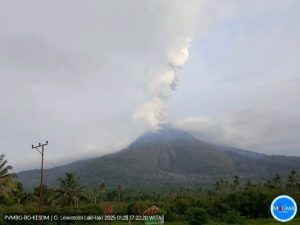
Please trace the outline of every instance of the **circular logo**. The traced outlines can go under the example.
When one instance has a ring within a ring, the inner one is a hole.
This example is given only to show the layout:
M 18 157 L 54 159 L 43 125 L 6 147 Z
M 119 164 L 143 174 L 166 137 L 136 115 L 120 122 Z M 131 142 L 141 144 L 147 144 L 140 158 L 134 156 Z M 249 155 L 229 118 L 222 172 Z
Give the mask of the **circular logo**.
M 271 212 L 273 217 L 278 221 L 283 222 L 287 222 L 291 220 L 296 216 L 297 212 L 297 205 L 293 198 L 290 197 L 286 195 L 281 195 L 274 199 L 271 205 Z

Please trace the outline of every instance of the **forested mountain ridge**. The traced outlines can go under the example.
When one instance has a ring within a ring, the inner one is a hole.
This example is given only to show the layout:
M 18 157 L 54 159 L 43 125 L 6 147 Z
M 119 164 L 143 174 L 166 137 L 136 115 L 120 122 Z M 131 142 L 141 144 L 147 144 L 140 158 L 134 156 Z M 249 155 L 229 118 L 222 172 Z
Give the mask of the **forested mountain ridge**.
M 49 186 L 56 186 L 58 178 L 63 176 L 67 172 L 76 172 L 80 177 L 82 181 L 85 185 L 90 187 L 97 186 L 102 182 L 113 186 L 119 184 L 129 187 L 158 188 L 166 188 L 174 186 L 210 186 L 217 180 L 221 178 L 225 180 L 237 175 L 244 181 L 250 179 L 255 182 L 264 181 L 273 177 L 278 173 L 285 177 L 293 168 L 300 170 L 300 157 L 276 156 L 271 156 L 229 147 L 220 146 L 204 142 L 194 137 L 190 134 L 170 127 L 165 127 L 157 132 L 147 132 L 126 148 L 116 153 L 96 158 L 75 162 L 67 165 L 45 170 L 45 184 Z M 31 188 L 39 184 L 39 170 L 22 171 L 18 175 L 25 188 Z

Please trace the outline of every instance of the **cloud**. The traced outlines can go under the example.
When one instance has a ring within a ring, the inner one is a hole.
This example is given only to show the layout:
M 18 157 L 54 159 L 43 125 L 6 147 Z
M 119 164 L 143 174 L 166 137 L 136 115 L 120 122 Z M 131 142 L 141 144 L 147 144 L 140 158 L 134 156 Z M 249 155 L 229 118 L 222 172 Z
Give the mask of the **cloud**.
M 185 43 L 191 33 L 197 12 L 202 3 L 197 1 L 191 1 L 191 4 L 184 4 L 180 1 L 153 1 L 149 2 L 133 1 L 92 1 L 86 4 L 79 1 L 46 1 L 42 4 L 34 0 L 30 0 L 17 6 L 9 2 L 1 4 L 0 13 L 1 34 L 0 39 L 0 75 L 1 127 L 10 129 L 12 133 L 8 134 L 2 131 L 0 147 L 18 168 L 39 167 L 38 158 L 31 152 L 30 145 L 48 139 L 47 157 L 55 163 L 57 154 L 62 158 L 77 159 L 76 155 L 90 156 L 88 149 L 93 145 L 99 155 L 118 150 L 147 129 L 131 119 L 137 109 L 150 98 L 151 93 L 145 90 L 150 81 L 159 80 L 162 71 L 162 79 L 154 90 L 159 98 L 175 86 L 175 77 L 167 73 L 175 71 L 169 65 L 169 54 L 176 54 L 176 63 L 181 64 L 186 56 Z M 34 159 L 22 161 L 29 151 Z M 157 103 L 157 111 L 161 111 L 158 101 L 153 101 L 148 108 Z M 27 136 L 20 136 L 15 133 L 20 132 Z M 171 86 L 164 86 L 164 81 Z
M 296 1 L 288 1 L 284 3 L 278 1 L 275 5 L 266 0 L 266 4 L 251 5 L 250 1 L 239 5 L 238 16 L 216 27 L 190 49 L 191 60 L 185 65 L 184 69 L 189 78 L 182 80 L 179 91 L 175 93 L 170 104 L 172 119 L 177 127 L 193 132 L 197 136 L 204 140 L 215 143 L 229 145 L 269 154 L 299 155 L 299 123 L 300 119 L 299 96 L 300 85 L 299 74 L 299 29 L 296 22 L 299 16 L 295 9 L 300 3 Z
M 260 113 L 259 109 L 268 106 L 268 111 L 277 112 L 279 107 L 287 109 L 280 118 L 284 118 L 296 108 L 298 89 L 298 82 L 294 75 L 283 81 L 282 74 L 296 74 L 298 58 L 296 27 L 291 21 L 298 21 L 290 2 L 275 7 L 270 0 L 262 6 L 256 2 L 250 1 L 205 1 L 191 0 L 188 4 L 182 0 L 150 1 L 129 0 L 123 1 L 93 1 L 86 2 L 70 0 L 63 1 L 53 0 L 40 1 L 29 0 L 18 3 L 18 7 L 12 2 L 1 3 L 0 12 L 1 33 L 0 38 L 0 123 L 2 128 L 8 128 L 10 132 L 0 129 L 0 148 L 17 170 L 39 167 L 39 156 L 31 151 L 31 145 L 48 139 L 47 154 L 47 164 L 52 166 L 70 160 L 113 152 L 124 147 L 146 130 L 157 126 L 163 121 L 174 121 L 205 114 L 200 121 L 184 120 L 192 129 L 192 123 L 203 125 L 201 133 L 214 141 L 219 135 L 225 140 L 238 139 L 232 134 L 244 129 L 236 125 L 229 125 L 214 115 L 219 114 L 233 115 L 232 109 L 252 108 L 255 112 Z M 274 28 L 273 20 L 277 22 L 277 29 L 264 31 L 266 27 Z M 288 51 L 276 50 L 282 43 Z M 251 115 L 242 121 L 251 120 Z M 247 102 L 256 102 L 247 106 Z M 253 38 L 254 30 L 257 36 Z M 253 132 L 259 132 L 253 128 Z
M 275 111 L 258 111 L 254 109 L 250 109 L 246 110 L 242 110 L 229 114 L 218 117 L 210 117 L 206 116 L 196 117 L 189 117 L 182 120 L 173 122 L 173 127 L 190 132 L 195 136 L 204 141 L 212 143 L 246 149 L 267 154 L 296 155 L 299 153 L 300 137 L 299 133 L 300 125 L 299 119 L 297 114 L 285 114 Z

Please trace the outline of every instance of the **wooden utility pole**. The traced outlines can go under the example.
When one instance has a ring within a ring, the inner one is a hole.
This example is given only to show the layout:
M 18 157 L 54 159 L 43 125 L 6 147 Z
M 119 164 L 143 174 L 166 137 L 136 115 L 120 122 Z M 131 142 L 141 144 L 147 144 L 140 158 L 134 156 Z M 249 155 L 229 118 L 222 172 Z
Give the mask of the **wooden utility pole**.
M 44 174 L 43 172 L 44 168 L 43 170 L 44 164 L 44 146 L 48 145 L 48 141 L 47 140 L 45 144 L 38 143 L 40 144 L 36 146 L 32 145 L 32 149 L 36 149 L 41 155 L 41 167 L 40 184 L 40 191 L 39 208 L 39 214 L 43 213 L 42 212 L 43 193 L 43 186 Z

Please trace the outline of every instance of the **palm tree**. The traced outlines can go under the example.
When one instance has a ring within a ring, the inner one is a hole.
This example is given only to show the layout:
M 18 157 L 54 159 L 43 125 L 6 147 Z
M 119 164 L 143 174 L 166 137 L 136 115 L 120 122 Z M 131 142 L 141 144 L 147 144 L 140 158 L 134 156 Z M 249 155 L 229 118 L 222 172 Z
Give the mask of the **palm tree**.
M 20 182 L 16 182 L 16 189 L 12 191 L 12 192 L 14 199 L 17 203 L 19 206 L 21 203 L 21 201 L 24 196 L 24 192 L 22 183 Z
M 217 198 L 219 201 L 221 189 L 221 182 L 218 180 L 217 180 L 213 187 L 214 191 L 215 190 L 217 194 Z
M 38 202 L 39 198 L 40 197 L 35 194 L 36 193 L 30 192 L 25 192 L 21 200 L 22 202 L 26 204 L 34 202 Z
M 220 199 L 221 195 L 223 196 L 228 193 L 229 187 L 230 186 L 228 182 L 223 180 L 224 179 L 219 179 L 221 180 L 217 180 L 213 187 L 213 188 L 217 194 L 218 201 Z
M 235 192 L 239 189 L 240 185 L 240 180 L 239 176 L 235 175 L 237 176 L 234 176 L 234 178 L 233 182 L 231 186 L 233 192 Z
M 93 201 L 95 205 L 97 204 L 98 194 L 99 194 L 97 188 L 93 188 L 92 192 L 90 193 L 92 201 Z
M 43 204 L 48 205 L 54 205 L 55 203 L 55 191 L 52 189 L 47 187 L 47 185 L 43 184 L 42 186 L 43 200 Z M 37 201 L 39 199 L 41 188 L 40 190 L 40 186 L 33 188 L 33 196 L 31 197 L 33 201 Z
M 298 185 L 299 185 L 300 181 L 299 175 L 298 174 L 296 170 L 294 169 L 293 169 L 288 177 L 288 180 L 287 185 L 291 190 L 293 194 L 296 193 Z
M 121 193 L 123 190 L 123 189 L 122 185 L 117 185 L 118 199 L 120 202 L 121 198 Z
M 277 173 L 273 179 L 273 181 L 275 188 L 280 189 L 282 188 L 282 179 L 280 175 L 278 174 Z
M 8 199 L 11 197 L 12 191 L 16 190 L 17 189 L 17 185 L 15 181 L 14 182 L 14 178 L 16 178 L 16 176 L 15 174 L 10 172 L 12 169 L 12 167 L 8 165 L 7 164 L 7 160 L 4 159 L 6 155 L 2 154 L 0 156 L 0 198 Z
M 75 208 L 78 208 L 79 204 L 80 199 L 86 199 L 86 197 L 84 194 L 83 187 L 80 183 L 79 178 L 76 174 L 77 173 L 71 172 L 73 173 L 66 173 L 66 177 L 65 179 L 59 178 L 59 188 L 55 192 L 59 195 L 58 198 L 62 202 L 71 206 L 72 206 L 73 203 Z
M 106 186 L 104 182 L 102 182 L 100 186 L 101 199 L 102 203 L 104 199 L 104 195 L 106 191 Z

